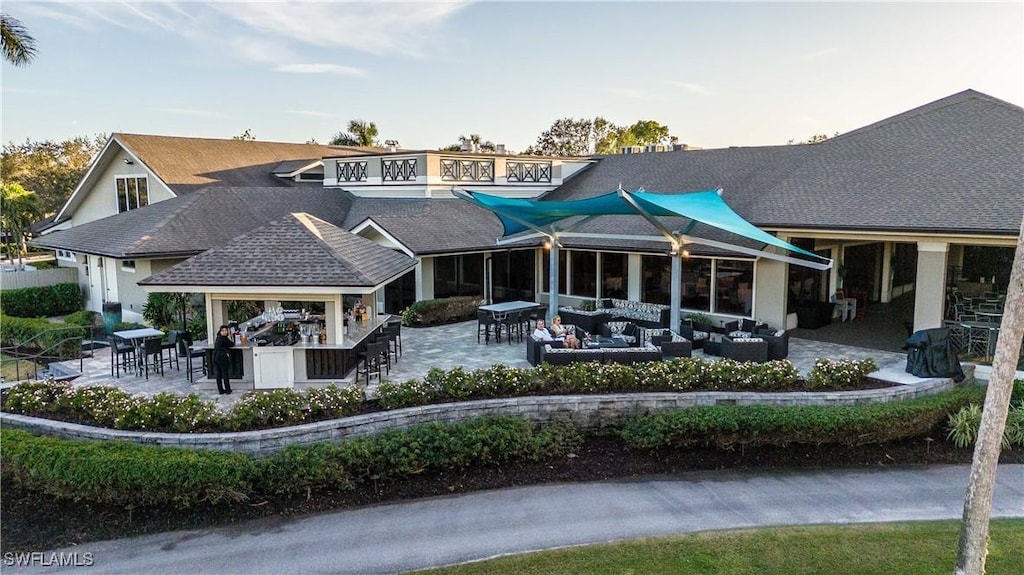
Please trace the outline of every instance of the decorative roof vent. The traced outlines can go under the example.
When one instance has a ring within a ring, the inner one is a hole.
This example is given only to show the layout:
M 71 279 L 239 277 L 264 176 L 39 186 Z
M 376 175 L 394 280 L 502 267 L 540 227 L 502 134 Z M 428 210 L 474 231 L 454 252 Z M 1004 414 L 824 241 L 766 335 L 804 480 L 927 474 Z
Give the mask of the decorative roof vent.
M 389 139 L 384 142 L 386 148 L 388 152 L 397 152 L 399 148 L 399 141 L 397 140 Z

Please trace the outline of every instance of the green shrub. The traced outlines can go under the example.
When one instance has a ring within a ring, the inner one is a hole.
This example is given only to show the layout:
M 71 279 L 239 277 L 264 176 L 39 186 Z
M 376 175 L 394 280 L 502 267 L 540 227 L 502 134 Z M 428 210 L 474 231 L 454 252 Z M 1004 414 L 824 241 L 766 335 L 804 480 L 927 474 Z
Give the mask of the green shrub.
M 0 433 L 2 440 L 2 466 L 4 482 L 58 498 L 126 506 L 173 504 L 180 507 L 188 507 L 204 502 L 215 503 L 222 500 L 244 500 L 251 491 L 255 477 L 253 461 L 243 454 L 152 447 L 117 441 L 90 442 L 34 436 L 22 431 L 3 429 Z
M 44 319 L 13 317 L 5 315 L 0 315 L 0 345 L 22 347 L 28 351 L 43 352 L 50 357 L 72 358 L 77 357 L 80 350 L 82 334 L 81 328 L 74 326 L 70 327 L 52 323 Z
M 71 384 L 66 382 L 29 381 L 20 383 L 9 388 L 4 395 L 3 410 L 10 413 L 30 415 L 42 415 L 56 412 L 59 406 L 58 399 L 73 388 Z
M 63 283 L 49 286 L 3 290 L 0 294 L 2 300 L 3 314 L 14 317 L 33 318 L 63 315 L 71 313 L 82 309 L 84 300 L 81 288 L 77 283 Z
M 974 445 L 977 440 L 983 413 L 981 403 L 971 403 L 949 416 L 948 421 L 949 432 L 947 437 L 957 448 L 965 448 Z M 1007 449 L 1024 446 L 1024 402 L 1010 404 L 1001 445 L 1003 449 Z
M 308 390 L 306 394 L 309 417 L 314 420 L 333 419 L 351 416 L 358 412 L 364 401 L 363 391 L 357 386 L 353 385 L 343 388 L 331 384 L 324 388 L 313 388 Z
M 630 447 L 652 449 L 679 446 L 709 445 L 724 448 L 740 445 L 785 445 L 791 443 L 857 445 L 920 436 L 944 421 L 948 416 L 981 395 L 983 391 L 975 387 L 962 387 L 942 394 L 900 402 L 854 406 L 703 406 L 633 418 L 622 428 L 620 435 Z
M 476 296 L 460 296 L 456 297 L 417 301 L 401 312 L 402 320 L 404 325 L 412 325 L 416 324 L 427 325 L 472 319 L 476 316 L 477 309 L 481 302 L 480 298 Z
M 831 360 L 823 358 L 817 359 L 808 379 L 807 384 L 808 389 L 816 389 L 824 387 L 840 387 L 854 385 L 858 383 L 869 374 L 879 369 L 872 359 L 858 360 Z
M 231 429 L 240 431 L 294 425 L 303 422 L 305 402 L 300 393 L 292 389 L 276 389 L 271 391 L 255 392 L 247 392 L 236 402 L 228 416 L 228 424 Z
M 380 406 L 386 410 L 430 404 L 436 399 L 436 390 L 429 387 L 423 380 L 413 379 L 405 382 L 400 382 L 385 381 L 380 383 L 377 388 L 377 400 Z

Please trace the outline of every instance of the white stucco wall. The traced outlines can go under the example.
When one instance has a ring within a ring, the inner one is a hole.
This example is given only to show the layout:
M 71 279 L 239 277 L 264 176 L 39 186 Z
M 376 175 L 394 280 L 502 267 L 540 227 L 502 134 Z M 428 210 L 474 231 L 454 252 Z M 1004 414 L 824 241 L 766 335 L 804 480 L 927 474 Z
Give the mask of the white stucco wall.
M 131 158 L 125 151 L 118 151 L 113 160 L 95 176 L 94 185 L 89 189 L 83 189 L 80 193 L 84 194 L 81 201 L 72 213 L 72 226 L 79 225 L 119 213 L 116 193 L 115 176 L 146 176 L 150 204 L 169 199 L 174 197 L 170 189 L 160 182 L 154 174 L 139 162 L 128 165 L 124 160 Z

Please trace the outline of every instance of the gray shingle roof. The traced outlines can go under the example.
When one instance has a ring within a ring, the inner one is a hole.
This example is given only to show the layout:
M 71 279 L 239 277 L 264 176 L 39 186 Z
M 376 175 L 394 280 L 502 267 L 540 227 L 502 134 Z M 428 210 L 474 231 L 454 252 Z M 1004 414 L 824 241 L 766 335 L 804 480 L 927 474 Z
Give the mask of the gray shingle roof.
M 232 140 L 116 133 L 112 136 L 156 173 L 173 190 L 179 194 L 210 186 L 229 187 L 260 187 L 296 185 L 271 175 L 280 162 L 290 160 L 316 161 L 325 156 L 348 156 L 377 152 L 376 148 L 366 148 L 244 140 Z
M 467 202 L 456 199 L 387 199 L 353 198 L 353 204 L 344 226 L 350 229 L 369 218 L 417 254 L 429 254 L 494 248 L 496 240 L 502 235 L 502 227 L 498 219 L 490 212 Z
M 166 286 L 205 285 L 210 286 L 304 286 L 374 288 L 415 266 L 415 259 L 344 230 L 307 213 L 292 213 L 230 241 L 227 245 L 207 251 L 141 281 L 139 285 Z
M 49 234 L 35 240 L 32 244 L 53 249 L 65 249 L 120 258 L 190 255 L 223 245 L 233 238 L 292 212 L 300 211 L 310 213 L 333 224 L 342 224 L 348 211 L 352 196 L 344 192 L 315 187 L 280 188 L 206 188 L 196 192 Z
M 1024 111 L 1020 107 L 968 90 L 818 144 L 656 153 L 607 157 L 548 195 L 544 199 L 575 199 L 593 196 L 616 188 L 619 182 L 630 191 L 641 185 L 649 191 L 689 191 L 723 186 L 725 199 L 738 213 L 756 225 L 767 227 L 804 227 L 890 231 L 986 232 L 1017 235 L 1024 210 Z

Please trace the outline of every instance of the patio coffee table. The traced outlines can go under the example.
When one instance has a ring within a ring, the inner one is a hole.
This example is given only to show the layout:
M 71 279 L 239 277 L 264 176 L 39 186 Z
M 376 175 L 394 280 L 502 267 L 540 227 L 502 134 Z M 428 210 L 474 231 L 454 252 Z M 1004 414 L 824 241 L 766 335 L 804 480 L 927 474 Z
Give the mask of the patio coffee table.
M 624 339 L 615 337 L 593 336 L 590 342 L 585 347 L 589 349 L 614 348 L 625 348 L 629 346 Z

